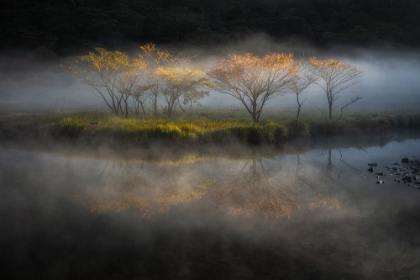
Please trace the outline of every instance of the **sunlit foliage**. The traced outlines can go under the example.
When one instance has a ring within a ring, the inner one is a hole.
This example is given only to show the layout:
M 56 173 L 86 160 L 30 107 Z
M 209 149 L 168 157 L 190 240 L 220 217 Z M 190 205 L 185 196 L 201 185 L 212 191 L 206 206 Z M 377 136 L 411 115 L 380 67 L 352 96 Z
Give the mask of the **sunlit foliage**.
M 292 54 L 278 54 L 280 53 L 267 54 L 261 58 L 249 53 L 242 55 L 232 55 L 228 58 L 221 60 L 218 65 L 209 72 L 209 76 L 215 79 L 215 84 L 214 88 L 218 91 L 229 95 L 239 100 L 251 116 L 254 122 L 258 122 L 264 106 L 269 99 L 286 93 L 288 88 L 297 72 L 299 64 L 294 61 Z
M 141 53 L 139 55 L 140 58 L 146 62 L 148 66 L 160 66 L 165 63 L 173 61 L 177 59 L 167 51 L 161 50 L 159 50 L 155 44 L 151 43 L 147 43 L 147 44 L 140 46 Z
M 212 85 L 206 77 L 206 74 L 202 71 L 176 67 L 158 67 L 153 73 L 153 75 L 160 78 L 162 85 L 162 92 L 165 105 L 165 113 L 169 119 L 178 107 L 182 109 L 180 98 L 183 97 L 183 104 L 185 105 L 191 102 L 195 103 L 199 100 L 209 95 L 210 92 L 200 89 L 204 87 L 211 87 Z
M 155 44 L 151 43 L 147 43 L 147 44 L 140 46 L 141 54 L 140 52 L 139 57 L 147 63 L 147 66 L 145 78 L 145 82 L 148 86 L 148 93 L 145 97 L 150 99 L 151 103 L 152 115 L 157 118 L 158 112 L 159 97 L 161 96 L 162 85 L 163 87 L 161 77 L 153 74 L 153 71 L 159 67 L 166 66 L 179 60 L 167 51 L 163 50 L 159 50 Z
M 343 91 L 347 89 L 358 82 L 359 82 L 359 78 L 363 75 L 363 72 L 359 70 L 350 64 L 346 64 L 339 60 L 330 59 L 326 60 L 319 60 L 314 57 L 310 58 L 310 63 L 312 67 L 313 74 L 321 80 L 320 82 L 315 82 L 315 84 L 319 86 L 325 92 L 328 104 L 329 114 L 328 113 L 329 119 L 332 119 L 332 114 L 333 106 L 334 102 L 338 99 L 338 95 Z M 353 103 L 362 97 L 358 97 L 350 102 L 347 106 Z
M 174 56 L 167 51 L 161 51 L 151 43 L 140 46 L 140 53 L 135 57 L 131 57 L 121 51 L 108 51 L 102 48 L 95 48 L 96 52 L 91 52 L 83 56 L 75 63 L 75 67 L 64 67 L 73 75 L 95 89 L 115 116 L 127 117 L 133 111 L 130 107 L 130 101 L 134 102 L 134 112 L 138 117 L 141 110 L 146 118 L 146 101 L 150 98 L 152 114 L 157 118 L 159 99 L 163 100 L 165 114 L 169 119 L 178 107 L 185 111 L 181 104 L 185 105 L 189 104 L 191 108 L 194 103 L 199 105 L 199 100 L 210 94 L 203 89 L 212 85 L 206 77 L 206 73 L 198 70 L 183 68 L 179 65 L 189 60 L 182 56 Z
M 95 48 L 96 52 L 90 52 L 86 55 L 80 56 L 80 60 L 76 62 L 77 67 L 65 67 L 70 73 L 95 89 L 95 90 L 111 110 L 114 115 L 127 117 L 129 113 L 129 97 L 141 95 L 142 89 L 139 78 L 147 64 L 140 58 L 132 58 L 120 51 L 108 51 L 102 48 Z

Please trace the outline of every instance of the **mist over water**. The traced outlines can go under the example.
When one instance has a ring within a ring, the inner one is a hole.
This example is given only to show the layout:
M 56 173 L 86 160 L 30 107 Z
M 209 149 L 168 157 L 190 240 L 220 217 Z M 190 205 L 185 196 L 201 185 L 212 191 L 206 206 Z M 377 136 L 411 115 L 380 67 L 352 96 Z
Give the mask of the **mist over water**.
M 215 48 L 204 49 L 185 46 L 180 47 L 166 46 L 160 46 L 176 53 L 181 53 L 193 57 L 190 67 L 208 71 L 218 62 L 220 58 L 229 54 L 250 52 L 260 55 L 270 52 L 292 52 L 297 60 L 306 60 L 313 56 L 323 59 L 332 58 L 342 60 L 346 63 L 350 63 L 365 72 L 360 83 L 350 88 L 340 96 L 335 105 L 339 107 L 360 94 L 364 99 L 350 106 L 350 110 L 368 110 L 393 109 L 397 106 L 403 109 L 414 109 L 420 105 L 420 101 L 418 97 L 420 90 L 420 81 L 417 76 L 420 69 L 420 58 L 418 54 L 413 52 L 402 52 L 378 50 L 349 49 L 341 48 L 326 50 L 317 49 L 299 42 L 280 43 L 274 42 L 268 37 L 263 35 L 259 35 L 248 38 L 241 42 Z M 1 54 L 0 81 L 0 105 L 2 110 L 59 110 L 72 109 L 107 108 L 101 99 L 94 96 L 94 92 L 91 88 L 72 77 L 68 72 L 61 68 L 60 64 L 69 65 L 76 57 L 57 60 L 46 60 L 23 54 Z M 307 98 L 307 102 L 303 108 L 315 110 L 326 108 L 325 94 L 315 84 L 302 93 L 302 98 Z M 212 91 L 211 95 L 200 101 L 205 109 L 223 107 L 236 107 L 241 108 L 241 104 L 231 97 Z M 295 96 L 291 94 L 273 99 L 267 104 L 267 108 L 285 110 L 295 109 L 296 105 Z M 137 54 L 136 47 L 128 53 Z
M 420 239 L 419 208 L 420 190 L 416 187 L 394 182 L 392 176 L 385 178 L 386 184 L 377 185 L 375 175 L 367 171 L 367 163 L 376 162 L 375 173 L 386 170 L 383 166 L 401 162 L 402 157 L 419 158 L 420 142 L 417 134 L 396 141 L 386 136 L 350 146 L 341 146 L 339 142 L 318 141 L 312 148 L 288 147 L 251 153 L 252 147 L 236 147 L 236 155 L 208 153 L 179 153 L 178 157 L 151 157 L 148 150 L 127 158 L 101 152 L 89 154 L 82 152 L 48 152 L 0 148 L 0 168 L 1 262 L 7 265 L 0 275 L 4 279 L 71 279 L 83 277 L 108 279 L 140 277 L 144 278 L 215 279 L 247 278 L 264 279 L 394 279 L 398 276 L 414 279 L 420 276 Z
M 420 159 L 420 142 L 418 132 L 399 132 L 395 134 L 369 135 L 358 138 L 316 139 L 277 146 L 260 147 L 235 145 L 223 147 L 217 146 L 165 147 L 153 144 L 133 150 L 116 151 L 101 147 L 77 147 L 70 142 L 37 148 L 36 144 L 24 146 L 18 143 L 0 144 L 0 262 L 7 268 L 0 271 L 0 279 L 233 279 L 420 279 L 420 190 L 418 185 L 397 183 L 395 174 L 375 179 L 375 172 L 387 172 L 386 166 L 392 166 L 403 158 Z M 337 107 L 360 95 L 364 98 L 348 108 L 371 113 L 388 110 L 393 112 L 418 111 L 420 86 L 420 58 L 418 54 L 368 50 L 321 50 L 295 42 L 278 44 L 263 36 L 255 36 L 240 43 L 212 49 L 166 47 L 195 57 L 189 66 L 207 71 L 227 54 L 251 52 L 260 55 L 270 52 L 294 52 L 295 59 L 326 58 L 341 59 L 365 72 L 361 82 L 348 89 L 336 102 Z M 46 60 L 23 54 L 2 54 L 0 58 L 0 113 L 108 110 L 102 100 L 94 95 L 92 89 L 74 78 L 59 65 L 69 65 L 74 58 Z M 210 96 L 200 101 L 199 111 L 222 108 L 243 109 L 236 99 L 212 91 Z M 308 99 L 302 109 L 317 111 L 326 108 L 325 95 L 313 84 L 301 96 Z M 291 112 L 296 110 L 295 95 L 286 95 L 271 100 L 266 109 Z M 368 163 L 377 163 L 374 174 L 367 171 Z

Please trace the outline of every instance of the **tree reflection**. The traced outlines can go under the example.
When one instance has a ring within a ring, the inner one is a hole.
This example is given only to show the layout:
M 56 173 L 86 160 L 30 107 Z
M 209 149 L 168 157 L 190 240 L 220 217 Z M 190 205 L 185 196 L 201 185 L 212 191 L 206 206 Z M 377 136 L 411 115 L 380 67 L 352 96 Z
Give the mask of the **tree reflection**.
M 243 214 L 247 216 L 253 216 L 259 214 L 265 217 L 281 217 L 285 216 L 290 217 L 293 208 L 297 207 L 296 195 L 289 180 L 276 179 L 268 173 L 261 159 L 253 159 L 245 163 L 241 169 L 238 175 L 231 179 L 220 182 L 218 181 L 211 193 L 212 200 L 218 204 L 221 209 L 236 214 Z
M 318 183 L 312 183 L 312 185 L 316 187 L 313 190 L 313 195 L 308 200 L 308 208 L 313 211 L 318 208 L 321 208 L 330 210 L 337 209 L 341 208 L 341 206 L 350 202 L 350 197 L 355 194 L 351 189 L 344 184 L 341 179 L 343 170 L 338 170 L 338 168 L 333 164 L 332 149 L 328 149 L 327 156 L 327 163 L 325 169 L 324 174 L 322 174 L 322 180 L 319 180 L 324 184 Z M 351 167 L 351 166 L 344 161 L 342 154 L 340 150 L 338 150 L 340 153 L 340 161 Z
M 70 197 L 71 200 L 76 201 L 94 213 L 99 214 L 104 214 L 108 212 L 121 212 L 129 210 L 135 210 L 140 211 L 143 217 L 150 218 L 167 212 L 175 205 L 181 203 L 199 199 L 205 195 L 207 186 L 209 183 L 206 179 L 185 178 L 184 173 L 179 170 L 179 166 L 156 166 L 143 164 L 133 164 L 126 162 L 107 162 L 98 177 L 98 182 L 96 182 L 90 187 Z
M 260 216 L 267 218 L 291 217 L 292 213 L 297 210 L 307 209 L 313 211 L 317 209 L 336 210 L 349 203 L 354 193 L 343 181 L 342 175 L 354 168 L 344 161 L 340 150 L 340 158 L 334 158 L 332 149 L 325 151 L 327 162 L 324 168 L 320 168 L 319 162 L 306 164 L 299 154 L 296 155 L 296 167 L 291 163 L 284 164 L 283 159 L 275 160 L 256 158 L 245 161 L 237 161 L 220 159 L 196 162 L 190 162 L 173 164 L 166 162 L 155 164 L 146 163 L 116 162 L 103 163 L 102 167 L 98 168 L 96 180 L 92 180 L 92 185 L 70 198 L 97 214 L 104 214 L 112 211 L 121 212 L 134 209 L 141 212 L 142 216 L 149 218 L 168 212 L 176 206 L 203 199 L 209 200 L 216 204 L 218 208 L 225 212 L 249 217 Z M 339 166 L 333 163 L 339 159 Z M 315 155 L 318 161 L 319 156 Z

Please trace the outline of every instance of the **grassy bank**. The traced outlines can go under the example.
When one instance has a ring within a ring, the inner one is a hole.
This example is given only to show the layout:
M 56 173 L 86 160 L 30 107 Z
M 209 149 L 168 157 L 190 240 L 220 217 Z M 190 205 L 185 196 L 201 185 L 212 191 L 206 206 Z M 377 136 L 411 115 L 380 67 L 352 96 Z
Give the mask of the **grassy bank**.
M 105 114 L 91 114 L 83 113 L 61 114 L 56 113 L 52 114 L 35 114 L 5 115 L 0 117 L 0 137 L 4 140 L 35 140 L 78 141 L 89 144 L 107 143 L 122 144 L 128 143 L 137 144 L 145 144 L 153 142 L 177 142 L 188 143 L 192 142 L 203 143 L 210 142 L 214 143 L 239 142 L 251 144 L 282 143 L 298 138 L 319 137 L 343 135 L 358 135 L 378 133 L 403 129 L 413 129 L 420 128 L 420 114 L 393 115 L 389 114 L 356 114 L 342 119 L 328 120 L 324 118 L 308 117 L 297 120 L 291 116 L 272 121 L 268 120 L 260 123 L 255 123 L 243 120 L 237 121 L 227 116 L 208 116 L 192 115 L 172 120 L 158 119 L 145 120 L 137 118 L 130 118 L 126 119 L 113 117 Z

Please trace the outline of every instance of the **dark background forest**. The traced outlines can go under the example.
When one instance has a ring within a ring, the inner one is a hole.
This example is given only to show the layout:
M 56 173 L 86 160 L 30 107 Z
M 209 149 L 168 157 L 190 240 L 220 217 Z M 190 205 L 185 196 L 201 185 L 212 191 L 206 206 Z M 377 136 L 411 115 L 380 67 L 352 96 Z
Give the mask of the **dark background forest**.
M 186 43 L 199 46 L 209 46 L 231 42 L 256 33 L 266 33 L 279 41 L 288 40 L 298 40 L 319 47 L 326 47 L 339 44 L 354 46 L 415 49 L 420 46 L 420 1 L 416 0 L 187 0 L 30 0 L 2 0 L 0 12 L 0 50 L 16 50 L 29 51 L 48 56 L 62 56 L 76 54 L 99 46 L 111 49 L 120 49 L 132 44 L 138 45 L 150 42 L 161 44 Z

